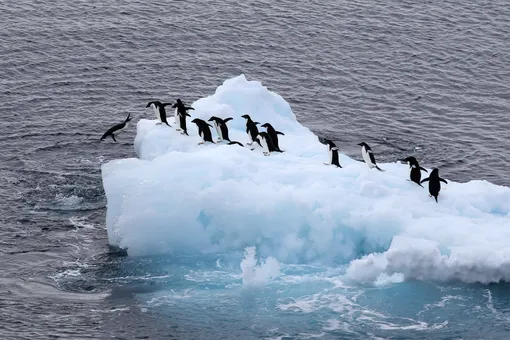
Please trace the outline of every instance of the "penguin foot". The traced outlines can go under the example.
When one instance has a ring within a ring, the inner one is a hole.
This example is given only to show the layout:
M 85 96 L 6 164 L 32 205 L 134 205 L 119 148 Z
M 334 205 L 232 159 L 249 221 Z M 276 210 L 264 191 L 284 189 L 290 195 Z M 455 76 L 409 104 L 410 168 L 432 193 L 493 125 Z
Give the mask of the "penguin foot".
M 265 157 L 266 156 L 269 156 L 271 154 L 267 152 L 264 152 Z
M 329 163 L 322 163 L 325 165 L 329 165 Z
M 198 145 L 204 144 L 206 142 L 199 142 Z
M 176 128 L 176 131 L 181 131 L 181 129 L 180 128 Z
M 161 125 L 162 123 L 163 122 L 160 122 L 156 123 L 156 125 Z
M 252 141 L 251 143 L 248 143 L 246 144 L 251 146 L 253 143 Z

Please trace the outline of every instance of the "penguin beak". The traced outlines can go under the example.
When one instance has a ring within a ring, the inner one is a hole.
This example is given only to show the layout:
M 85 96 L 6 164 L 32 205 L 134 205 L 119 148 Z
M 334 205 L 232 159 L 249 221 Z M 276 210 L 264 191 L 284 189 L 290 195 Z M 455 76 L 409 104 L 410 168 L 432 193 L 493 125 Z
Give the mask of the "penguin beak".
M 150 107 L 151 103 L 149 102 L 146 106 L 146 108 Z
M 356 145 L 361 146 L 364 144 L 360 143 Z

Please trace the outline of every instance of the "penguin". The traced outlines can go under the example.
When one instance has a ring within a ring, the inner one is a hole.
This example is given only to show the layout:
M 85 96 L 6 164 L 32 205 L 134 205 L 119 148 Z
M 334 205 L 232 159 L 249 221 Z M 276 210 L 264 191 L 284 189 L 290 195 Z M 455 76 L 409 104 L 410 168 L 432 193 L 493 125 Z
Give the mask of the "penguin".
M 186 116 L 191 117 L 191 115 L 186 112 L 182 113 L 179 113 L 178 116 L 178 122 L 180 129 L 176 129 L 177 131 L 181 130 L 184 131 L 180 134 L 185 134 L 189 136 L 186 125 Z
M 377 170 L 382 171 L 386 171 L 381 169 L 377 166 L 375 158 L 371 149 L 369 145 L 364 142 L 357 144 L 361 146 L 361 150 L 362 156 L 365 162 L 369 167 L 370 169 L 375 167 Z
M 215 143 L 212 139 L 212 135 L 211 130 L 208 128 L 212 126 L 203 120 L 198 118 L 196 118 L 191 121 L 196 124 L 198 128 L 198 133 L 201 138 L 202 138 L 202 142 L 197 143 L 200 144 L 198 145 L 206 143 L 204 142 L 208 142 Z
M 258 122 L 253 122 L 251 118 L 248 114 L 246 114 L 241 116 L 241 117 L 246 119 L 247 120 L 246 127 L 246 132 L 250 138 L 251 142 L 247 143 L 247 145 L 251 145 L 258 140 L 259 130 L 258 132 L 257 124 L 261 124 Z
M 226 122 L 233 119 L 231 117 L 224 119 L 214 116 L 213 116 L 207 121 L 212 121 L 218 135 L 218 141 L 222 141 L 225 140 L 229 142 L 231 142 L 229 138 L 228 131 L 228 127 L 226 126 Z
M 425 168 L 421 167 L 415 157 L 411 156 L 401 160 L 408 163 L 410 167 L 410 180 L 423 187 L 420 183 L 421 175 L 421 170 L 422 170 L 428 173 L 428 172 Z
M 448 183 L 445 179 L 439 177 L 439 171 L 437 168 L 433 168 L 428 178 L 423 179 L 420 183 L 422 183 L 428 181 L 429 183 L 429 190 L 430 196 L 435 198 L 437 204 L 438 200 L 438 198 L 437 198 L 441 189 L 440 181 L 441 183 L 441 181 L 445 183 L 445 184 L 449 184 Z
M 104 140 L 106 137 L 111 136 L 114 141 L 117 142 L 114 135 L 118 135 L 129 126 L 129 122 L 133 119 L 131 117 L 130 119 L 130 114 L 129 112 L 128 116 L 125 121 L 117 124 L 112 127 L 106 132 L 104 134 L 101 138 L 100 140 Z
M 183 118 L 181 117 L 186 115 L 188 110 L 193 110 L 195 109 L 191 107 L 187 107 L 180 99 L 177 99 L 175 104 L 171 107 L 174 108 L 175 108 L 175 120 L 177 124 L 179 124 L 178 121 Z M 178 128 L 175 130 L 179 131 L 183 128 L 181 127 L 182 128 Z M 189 115 L 188 115 L 188 116 L 192 117 Z
M 279 151 L 281 151 L 279 147 L 278 136 L 278 134 L 283 135 L 285 134 L 283 133 L 275 130 L 271 124 L 267 123 L 264 124 L 260 126 L 263 127 L 265 127 L 268 133 L 272 140 L 276 150 Z
M 326 142 L 328 146 L 329 156 L 329 163 L 323 163 L 326 165 L 334 165 L 338 167 L 338 168 L 342 168 L 340 164 L 339 165 L 339 160 L 338 147 L 332 141 L 325 139 L 325 143 Z
M 271 151 L 272 152 L 283 152 L 281 151 L 276 149 L 272 140 L 270 136 L 267 132 L 260 132 L 259 135 L 260 138 L 257 139 L 258 144 L 263 148 L 263 152 L 265 156 L 269 156 Z
M 155 113 L 156 117 L 159 121 L 160 122 L 156 124 L 158 125 L 164 123 L 169 126 L 170 126 L 167 121 L 165 106 L 172 105 L 172 103 L 162 103 L 159 101 L 152 101 L 147 104 L 146 108 L 151 107 L 152 107 Z

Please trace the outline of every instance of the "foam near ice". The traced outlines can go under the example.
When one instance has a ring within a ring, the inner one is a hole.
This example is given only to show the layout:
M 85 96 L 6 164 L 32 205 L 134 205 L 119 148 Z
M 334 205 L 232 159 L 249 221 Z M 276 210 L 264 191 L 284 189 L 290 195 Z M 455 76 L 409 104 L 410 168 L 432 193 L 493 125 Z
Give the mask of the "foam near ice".
M 256 258 L 256 247 L 247 247 L 245 250 L 245 256 L 240 265 L 242 272 L 242 281 L 244 285 L 249 286 L 255 286 L 262 285 L 268 282 L 273 278 L 277 277 L 280 273 L 280 265 L 276 259 L 272 257 L 267 258 L 266 260 L 261 260 L 259 264 Z
M 250 114 L 254 121 L 270 123 L 286 135 L 279 138 L 283 153 L 265 157 L 258 145 L 254 150 L 224 143 L 198 145 L 197 127 L 188 119 L 188 137 L 176 131 L 172 113 L 169 122 L 173 127 L 157 125 L 151 109 L 146 111 L 147 118 L 138 121 L 135 150 L 139 158 L 115 160 L 102 165 L 103 183 L 108 201 L 106 222 L 110 244 L 127 249 L 129 256 L 170 253 L 218 253 L 241 252 L 247 247 L 256 246 L 259 256 L 285 263 L 313 263 L 328 266 L 347 264 L 346 276 L 352 280 L 381 284 L 409 279 L 458 280 L 469 282 L 493 282 L 510 279 L 510 189 L 479 180 L 461 184 L 448 180 L 449 184 L 443 185 L 438 204 L 428 196 L 428 191 L 408 181 L 408 166 L 400 163 L 379 164 L 386 172 L 380 172 L 342 154 L 339 159 L 343 169 L 323 165 L 327 160 L 327 149 L 310 130 L 298 123 L 288 103 L 281 97 L 255 81 L 249 81 L 242 75 L 225 81 L 211 96 L 193 102 L 192 118 L 234 117 L 227 123 L 231 139 L 246 144 L 245 121 L 240 115 Z

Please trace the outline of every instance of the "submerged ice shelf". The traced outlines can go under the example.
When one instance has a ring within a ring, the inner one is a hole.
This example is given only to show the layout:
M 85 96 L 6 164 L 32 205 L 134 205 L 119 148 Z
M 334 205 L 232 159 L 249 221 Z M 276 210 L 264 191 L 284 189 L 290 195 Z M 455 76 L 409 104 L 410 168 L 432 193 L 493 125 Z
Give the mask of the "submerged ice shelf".
M 193 103 L 192 117 L 207 120 L 212 116 L 233 117 L 228 123 L 231 139 L 246 144 L 245 120 L 240 116 L 247 113 L 257 122 L 268 122 L 286 135 L 280 137 L 280 146 L 286 152 L 265 157 L 259 147 L 254 150 L 224 143 L 197 145 L 200 140 L 195 125 L 188 120 L 189 137 L 176 132 L 173 118 L 168 119 L 173 128 L 155 123 L 152 111 L 147 110 L 148 119 L 138 121 L 135 148 L 138 158 L 114 160 L 102 166 L 103 183 L 107 198 L 107 230 L 110 244 L 127 249 L 129 255 L 242 252 L 247 247 L 256 246 L 257 255 L 271 257 L 283 263 L 313 263 L 326 266 L 347 265 L 346 277 L 361 282 L 375 282 L 383 277 L 406 279 L 461 280 L 467 282 L 494 282 L 510 279 L 510 189 L 479 180 L 461 184 L 448 179 L 449 185 L 443 185 L 438 204 L 428 196 L 428 191 L 408 181 L 408 166 L 400 163 L 379 164 L 387 171 L 379 172 L 342 154 L 339 159 L 343 169 L 323 165 L 327 160 L 327 149 L 309 129 L 299 124 L 289 105 L 281 96 L 268 90 L 257 81 L 249 81 L 242 75 L 225 81 L 214 94 Z

